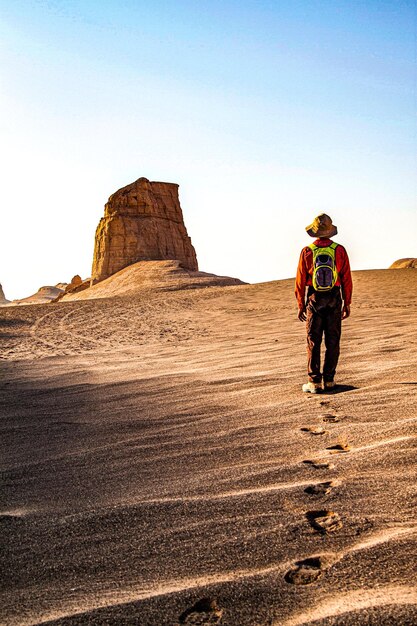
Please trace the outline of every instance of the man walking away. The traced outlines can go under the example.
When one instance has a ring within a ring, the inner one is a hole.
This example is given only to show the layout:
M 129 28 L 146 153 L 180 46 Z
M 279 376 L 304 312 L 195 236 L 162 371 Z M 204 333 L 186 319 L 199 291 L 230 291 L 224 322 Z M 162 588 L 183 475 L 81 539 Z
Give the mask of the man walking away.
M 308 382 L 301 387 L 304 392 L 317 393 L 322 389 L 329 390 L 335 388 L 335 375 L 340 351 L 341 321 L 349 317 L 352 293 L 352 282 L 349 259 L 345 247 L 330 240 L 337 234 L 337 228 L 327 214 L 321 214 L 315 218 L 312 224 L 306 228 L 307 233 L 315 239 L 314 243 L 302 249 L 298 266 L 295 289 L 295 293 L 298 303 L 298 320 L 307 322 Z M 326 349 L 322 373 L 320 352 L 323 333 Z

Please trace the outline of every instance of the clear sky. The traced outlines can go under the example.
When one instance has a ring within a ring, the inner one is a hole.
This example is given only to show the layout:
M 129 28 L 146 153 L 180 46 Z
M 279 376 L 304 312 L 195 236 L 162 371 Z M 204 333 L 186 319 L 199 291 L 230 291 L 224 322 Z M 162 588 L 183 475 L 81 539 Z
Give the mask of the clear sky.
M 417 255 L 416 1 L 407 0 L 0 0 L 1 107 L 1 221 L 0 280 L 8 299 L 28 296 L 42 286 L 70 280 L 73 274 L 90 275 L 95 229 L 109 194 L 140 177 L 178 183 L 187 228 L 197 251 L 201 270 L 257 282 L 294 276 L 301 247 L 311 241 L 304 230 L 318 212 L 328 212 L 340 231 L 335 240 L 347 246 L 354 269 L 386 268 L 397 258 Z

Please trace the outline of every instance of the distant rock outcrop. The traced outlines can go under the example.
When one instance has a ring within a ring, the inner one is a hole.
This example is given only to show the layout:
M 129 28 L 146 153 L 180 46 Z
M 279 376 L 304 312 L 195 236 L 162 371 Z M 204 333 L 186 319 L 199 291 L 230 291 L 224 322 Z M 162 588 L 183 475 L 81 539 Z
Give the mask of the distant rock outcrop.
M 56 300 L 56 299 L 65 292 L 63 290 L 55 286 L 43 286 L 34 294 L 23 299 L 13 300 L 12 305 L 22 305 L 41 304 L 45 304 Z
M 88 278 L 84 280 L 79 275 L 75 275 L 72 279 L 70 283 L 60 283 L 62 286 L 62 290 L 52 302 L 57 302 L 62 299 L 64 295 L 75 293 L 86 290 L 90 287 L 92 279 Z
M 90 286 L 90 278 L 83 281 L 79 274 L 73 277 L 70 283 L 59 283 L 54 286 L 42 286 L 36 293 L 25 298 L 14 300 L 10 302 L 6 300 L 2 303 L 0 299 L 0 306 L 10 303 L 11 306 L 53 303 L 57 302 L 65 295 L 75 293 L 88 289 Z
M 9 303 L 10 301 L 6 299 L 6 298 L 3 291 L 2 285 L 0 283 L 0 306 L 2 306 Z
M 151 182 L 145 178 L 140 179 L 112 194 L 105 206 L 105 213 L 96 230 L 94 255 L 91 280 L 92 284 L 105 279 L 126 267 L 141 260 L 178 260 L 184 269 L 198 271 L 196 254 L 185 226 L 178 196 L 178 185 L 173 183 Z
M 404 258 L 396 261 L 391 265 L 389 269 L 404 269 L 413 268 L 417 269 L 417 258 Z
M 80 275 L 75 275 L 71 280 L 71 281 L 68 285 L 67 283 L 66 289 L 72 289 L 77 287 L 83 283 L 82 279 Z
M 83 280 L 79 275 L 75 275 L 72 279 L 71 282 L 66 285 L 65 289 L 65 293 L 72 293 L 82 291 L 89 288 L 91 280 L 90 278 Z

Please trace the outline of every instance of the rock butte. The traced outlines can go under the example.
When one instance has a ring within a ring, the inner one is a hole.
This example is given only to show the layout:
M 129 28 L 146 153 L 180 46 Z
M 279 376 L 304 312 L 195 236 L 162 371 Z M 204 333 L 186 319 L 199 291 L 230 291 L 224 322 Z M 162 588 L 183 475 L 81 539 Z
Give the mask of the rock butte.
M 187 233 L 179 200 L 177 183 L 151 182 L 143 177 L 111 194 L 105 207 L 105 212 L 97 227 L 91 279 L 92 284 L 105 279 L 131 264 L 144 260 L 178 260 L 183 268 L 193 271 L 199 270 L 195 250 Z

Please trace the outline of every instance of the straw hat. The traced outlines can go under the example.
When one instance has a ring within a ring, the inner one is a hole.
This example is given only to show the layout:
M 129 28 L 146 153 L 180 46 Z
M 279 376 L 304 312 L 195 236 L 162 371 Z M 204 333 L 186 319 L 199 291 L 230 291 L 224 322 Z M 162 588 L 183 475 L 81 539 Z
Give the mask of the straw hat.
M 311 237 L 320 238 L 331 238 L 337 234 L 337 227 L 333 224 L 331 219 L 328 215 L 324 214 L 319 214 L 314 220 L 312 224 L 306 227 L 306 231 Z

